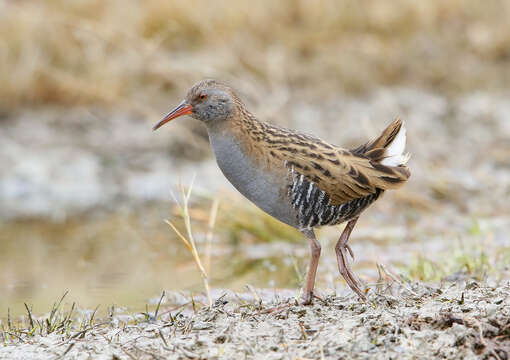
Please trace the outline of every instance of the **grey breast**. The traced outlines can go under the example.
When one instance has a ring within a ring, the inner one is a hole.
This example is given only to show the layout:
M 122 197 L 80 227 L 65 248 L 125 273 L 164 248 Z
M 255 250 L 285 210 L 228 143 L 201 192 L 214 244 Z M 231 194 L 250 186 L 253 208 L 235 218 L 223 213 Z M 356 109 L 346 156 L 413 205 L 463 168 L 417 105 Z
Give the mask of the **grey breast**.
M 211 131 L 209 131 L 209 138 L 219 166 L 224 175 L 239 192 L 268 214 L 289 225 L 294 227 L 299 228 L 299 223 L 294 208 L 291 204 L 287 191 L 288 184 L 285 183 L 280 176 L 273 174 L 258 166 L 244 153 L 238 141 L 234 137 Z

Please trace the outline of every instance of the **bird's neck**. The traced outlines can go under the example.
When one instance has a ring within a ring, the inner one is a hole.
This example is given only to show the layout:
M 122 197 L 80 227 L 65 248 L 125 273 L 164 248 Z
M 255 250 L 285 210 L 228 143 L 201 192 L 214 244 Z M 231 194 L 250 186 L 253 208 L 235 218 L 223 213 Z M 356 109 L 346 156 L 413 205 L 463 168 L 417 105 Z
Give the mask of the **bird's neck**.
M 267 125 L 263 122 L 259 120 L 252 114 L 243 107 L 236 107 L 235 111 L 233 112 L 231 116 L 223 121 L 215 123 L 207 124 L 207 129 L 210 135 L 230 136 L 242 143 L 248 143 L 260 141 L 262 140 L 262 136 Z
M 251 158 L 254 162 L 265 161 L 266 149 L 264 145 L 264 141 L 266 137 L 266 131 L 267 124 L 259 120 L 253 115 L 247 111 L 244 107 L 238 107 L 231 117 L 220 123 L 212 124 L 207 126 L 209 137 L 214 148 L 215 144 L 234 143 L 239 145 L 239 149 L 243 152 L 246 157 Z

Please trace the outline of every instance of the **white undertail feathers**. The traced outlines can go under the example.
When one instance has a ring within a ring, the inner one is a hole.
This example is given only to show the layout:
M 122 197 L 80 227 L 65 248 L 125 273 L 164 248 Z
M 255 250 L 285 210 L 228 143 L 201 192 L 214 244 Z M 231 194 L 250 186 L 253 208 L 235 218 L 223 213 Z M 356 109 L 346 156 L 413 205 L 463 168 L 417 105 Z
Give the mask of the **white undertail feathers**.
M 403 122 L 400 129 L 398 133 L 395 137 L 390 145 L 385 148 L 384 158 L 381 162 L 382 165 L 389 166 L 398 166 L 406 164 L 410 157 L 409 153 L 404 153 L 405 149 L 406 141 L 406 132 L 405 123 Z

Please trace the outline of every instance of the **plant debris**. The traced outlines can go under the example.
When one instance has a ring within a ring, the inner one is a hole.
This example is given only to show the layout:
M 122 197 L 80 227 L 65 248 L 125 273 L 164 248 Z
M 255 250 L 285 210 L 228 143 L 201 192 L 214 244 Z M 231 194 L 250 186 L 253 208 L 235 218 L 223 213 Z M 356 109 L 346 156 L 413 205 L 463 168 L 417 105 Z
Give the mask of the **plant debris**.
M 397 358 L 402 359 L 421 358 L 510 359 L 510 282 L 494 287 L 482 283 L 472 286 L 472 281 L 445 282 L 437 287 L 417 282 L 402 284 L 394 282 L 382 290 L 369 291 L 367 303 L 363 303 L 355 295 L 328 295 L 308 306 L 299 305 L 289 291 L 278 292 L 260 289 L 242 294 L 216 290 L 214 294 L 217 299 L 211 309 L 206 305 L 208 296 L 195 294 L 194 301 L 200 308 L 193 312 L 189 304 L 177 307 L 168 303 L 161 307 L 162 293 L 153 316 L 129 315 L 119 310 L 105 320 L 84 316 L 78 311 L 72 313 L 54 307 L 46 324 L 31 313 L 17 322 L 13 319 L 1 326 L 0 357 L 42 359 L 61 357 L 83 359 L 100 354 L 104 359 L 181 359 L 186 358 L 197 359 L 216 358 L 227 359 L 250 358 L 279 359 Z

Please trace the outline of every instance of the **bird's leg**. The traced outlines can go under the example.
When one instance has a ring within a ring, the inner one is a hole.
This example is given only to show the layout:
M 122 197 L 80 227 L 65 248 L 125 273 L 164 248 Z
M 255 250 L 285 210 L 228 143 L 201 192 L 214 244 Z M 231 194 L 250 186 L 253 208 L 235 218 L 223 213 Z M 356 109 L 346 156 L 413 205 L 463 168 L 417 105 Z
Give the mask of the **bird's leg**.
M 348 222 L 337 243 L 335 247 L 339 271 L 344 278 L 351 289 L 364 301 L 366 301 L 366 297 L 360 289 L 360 284 L 353 272 L 348 262 L 346 252 L 347 254 L 347 250 L 354 260 L 354 255 L 351 248 L 347 243 L 350 235 L 358 219 L 358 216 Z
M 313 292 L 315 281 L 316 274 L 320 256 L 321 250 L 321 246 L 319 242 L 318 242 L 312 229 L 308 229 L 306 230 L 302 230 L 302 233 L 308 238 L 310 242 L 311 252 L 311 256 L 307 275 L 305 288 L 301 297 L 301 302 L 303 305 L 307 305 L 311 303 L 313 298 Z

